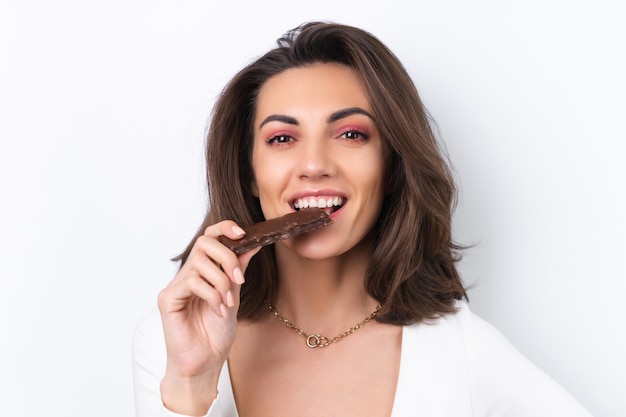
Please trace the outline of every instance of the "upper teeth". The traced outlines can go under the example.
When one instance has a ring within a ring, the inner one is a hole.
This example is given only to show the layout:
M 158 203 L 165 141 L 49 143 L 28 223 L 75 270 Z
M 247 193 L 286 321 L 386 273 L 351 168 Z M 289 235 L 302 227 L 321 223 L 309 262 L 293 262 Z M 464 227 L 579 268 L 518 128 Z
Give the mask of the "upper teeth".
M 323 208 L 343 205 L 344 201 L 342 197 L 334 196 L 336 197 L 308 197 L 302 198 L 295 200 L 294 204 L 294 208 L 298 209 L 312 207 L 316 207 Z

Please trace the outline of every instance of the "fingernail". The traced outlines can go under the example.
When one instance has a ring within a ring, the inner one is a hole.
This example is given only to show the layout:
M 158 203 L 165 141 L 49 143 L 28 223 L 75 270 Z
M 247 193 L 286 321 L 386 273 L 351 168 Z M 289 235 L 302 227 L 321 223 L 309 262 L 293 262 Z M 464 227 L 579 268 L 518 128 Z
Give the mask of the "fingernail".
M 229 290 L 226 294 L 226 302 L 228 307 L 234 307 L 235 305 L 234 297 L 233 296 L 232 291 Z
M 224 304 L 220 304 L 220 311 L 222 315 L 222 317 L 226 317 L 228 312 L 226 306 Z
M 242 284 L 245 282 L 245 279 L 243 274 L 240 268 L 238 267 L 236 267 L 233 271 L 233 275 L 236 283 L 241 285 Z
M 239 236 L 241 236 L 245 235 L 245 232 L 241 227 L 237 226 L 233 226 L 232 229 L 233 232 Z

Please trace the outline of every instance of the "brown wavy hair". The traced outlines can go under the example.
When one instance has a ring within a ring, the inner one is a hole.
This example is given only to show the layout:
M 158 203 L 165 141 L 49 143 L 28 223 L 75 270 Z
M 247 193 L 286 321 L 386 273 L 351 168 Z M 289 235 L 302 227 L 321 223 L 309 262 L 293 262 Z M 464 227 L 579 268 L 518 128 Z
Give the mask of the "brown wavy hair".
M 460 247 L 452 241 L 451 222 L 456 192 L 450 168 L 434 133 L 433 123 L 421 101 L 413 82 L 396 56 L 378 39 L 362 29 L 334 23 L 309 22 L 290 31 L 277 40 L 277 46 L 241 70 L 225 87 L 214 107 L 206 141 L 206 160 L 209 206 L 206 216 L 196 235 L 176 261 L 185 262 L 196 240 L 208 226 L 225 219 L 231 219 L 243 226 L 264 220 L 258 199 L 251 192 L 253 177 L 251 160 L 256 102 L 260 88 L 268 79 L 288 69 L 318 63 L 339 63 L 352 68 L 360 77 L 370 101 L 378 129 L 389 153 L 388 186 L 380 216 L 374 227 L 375 238 L 373 252 L 365 279 L 365 290 L 383 306 L 376 320 L 398 324 L 411 324 L 454 311 L 454 300 L 467 297 L 456 267 Z M 264 248 L 252 259 L 246 272 L 246 284 L 242 286 L 239 318 L 254 319 L 267 310 L 264 300 L 275 300 L 278 282 L 273 246 Z

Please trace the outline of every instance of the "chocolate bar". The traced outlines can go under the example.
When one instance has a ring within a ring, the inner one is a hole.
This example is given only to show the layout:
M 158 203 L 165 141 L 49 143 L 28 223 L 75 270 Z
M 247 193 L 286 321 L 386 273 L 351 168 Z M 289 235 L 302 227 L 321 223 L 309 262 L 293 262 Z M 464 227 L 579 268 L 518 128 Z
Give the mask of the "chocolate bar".
M 298 235 L 316 230 L 333 222 L 325 211 L 319 208 L 307 208 L 273 219 L 260 222 L 244 228 L 246 235 L 242 238 L 238 240 L 233 240 L 223 236 L 220 237 L 220 241 L 234 252 L 240 254 L 257 247 L 269 245 L 281 240 L 288 239 Z

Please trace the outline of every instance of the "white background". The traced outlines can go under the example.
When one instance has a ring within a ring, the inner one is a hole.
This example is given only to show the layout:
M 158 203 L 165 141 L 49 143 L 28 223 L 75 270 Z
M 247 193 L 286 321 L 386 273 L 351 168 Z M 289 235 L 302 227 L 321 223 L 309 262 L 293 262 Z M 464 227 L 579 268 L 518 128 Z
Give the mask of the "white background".
M 0 412 L 1 416 L 132 416 L 131 335 L 136 324 L 155 304 L 157 292 L 171 279 L 176 267 L 168 260 L 182 250 L 195 231 L 205 208 L 202 153 L 203 132 L 214 98 L 236 70 L 271 47 L 278 35 L 306 20 L 325 19 L 360 26 L 374 33 L 396 52 L 414 78 L 448 148 L 461 188 L 454 235 L 463 243 L 475 243 L 460 266 L 466 282 L 476 286 L 469 292 L 473 310 L 497 326 L 521 351 L 574 394 L 596 416 L 626 416 L 626 349 L 624 180 L 626 176 L 624 16 L 613 1 L 380 1 L 374 6 L 363 1 L 263 2 L 159 1 L 7 1 L 0 3 Z

